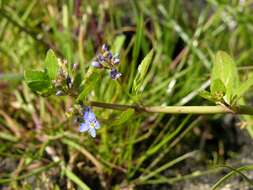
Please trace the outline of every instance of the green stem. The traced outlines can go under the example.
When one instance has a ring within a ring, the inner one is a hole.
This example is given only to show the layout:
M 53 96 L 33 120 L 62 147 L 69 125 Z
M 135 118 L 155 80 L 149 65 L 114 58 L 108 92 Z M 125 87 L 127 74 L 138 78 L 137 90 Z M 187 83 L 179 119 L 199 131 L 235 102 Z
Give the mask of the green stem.
M 142 112 L 158 113 L 179 114 L 222 114 L 229 113 L 238 114 L 253 115 L 253 107 L 241 105 L 233 107 L 234 108 L 229 108 L 225 106 L 220 105 L 214 106 L 151 106 L 149 107 L 137 105 L 132 105 L 116 104 L 99 102 L 91 101 L 90 106 L 98 107 L 102 108 L 119 110 L 123 111 L 129 109 L 134 109 L 135 111 Z

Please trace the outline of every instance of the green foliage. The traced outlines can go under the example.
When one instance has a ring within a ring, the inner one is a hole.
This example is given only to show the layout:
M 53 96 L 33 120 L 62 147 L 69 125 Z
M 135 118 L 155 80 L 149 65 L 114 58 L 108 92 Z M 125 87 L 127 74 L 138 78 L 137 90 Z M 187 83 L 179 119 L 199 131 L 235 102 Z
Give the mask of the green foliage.
M 225 165 L 223 166 L 219 166 L 222 167 L 227 168 L 231 170 L 233 170 L 227 174 L 220 179 L 213 185 L 211 189 L 214 190 L 218 189 L 219 185 L 220 187 L 222 183 L 223 183 L 230 178 L 234 177 L 235 174 L 240 175 L 243 179 L 249 183 L 251 187 L 253 187 L 253 183 L 251 179 L 247 177 L 244 173 L 241 172 L 244 171 L 251 170 L 253 169 L 253 165 L 248 165 L 237 168 L 234 168 L 230 166 Z
M 202 98 L 203 96 L 203 98 L 215 103 L 215 99 L 211 94 L 210 92 L 203 90 L 205 91 L 201 91 L 199 94 Z
M 74 78 L 73 85 L 73 89 L 78 92 L 80 92 L 80 90 L 82 86 L 81 83 L 82 85 L 83 77 L 82 72 L 77 72 L 75 77 Z
M 111 47 L 112 52 L 119 53 L 120 53 L 120 52 L 122 48 L 126 38 L 125 35 L 120 35 L 116 36 L 112 45 L 112 49 Z
M 252 35 L 252 8 L 247 1 L 234 1 L 230 4 L 215 0 L 209 0 L 202 4 L 198 1 L 166 0 L 157 2 L 152 0 L 138 1 L 81 1 L 80 8 L 78 1 L 41 1 L 35 0 L 27 1 L 0 1 L 0 90 L 0 159 L 1 163 L 0 186 L 9 189 L 126 189 L 142 189 L 151 184 L 154 189 L 175 187 L 180 182 L 206 175 L 213 175 L 221 170 L 211 170 L 231 156 L 242 155 L 224 135 L 233 133 L 234 141 L 238 138 L 233 132 L 235 123 L 229 122 L 231 130 L 224 130 L 224 114 L 204 116 L 176 115 L 136 112 L 132 109 L 122 111 L 92 107 L 102 127 L 97 132 L 96 139 L 90 138 L 87 134 L 78 132 L 79 124 L 74 122 L 74 117 L 66 117 L 73 107 L 82 108 L 80 103 L 87 104 L 90 100 L 108 103 L 137 105 L 142 106 L 205 105 L 206 101 L 196 96 L 202 89 L 201 96 L 215 103 L 231 107 L 241 104 L 247 105 L 253 94 L 250 88 L 253 82 L 252 65 L 253 40 Z M 120 53 L 120 64 L 118 68 L 123 75 L 118 81 L 112 81 L 107 72 L 101 70 L 91 71 L 90 64 L 102 43 L 110 44 L 112 53 Z M 243 116 L 240 123 L 247 127 L 253 137 L 252 116 Z M 69 60 L 63 73 L 59 71 L 62 67 L 57 57 Z M 235 63 L 227 53 L 216 52 L 219 48 L 235 56 Z M 191 167 L 190 173 L 183 172 L 181 166 Z M 73 84 L 67 85 L 67 74 L 72 80 Z M 238 116 L 230 115 L 232 121 L 238 121 Z M 58 92 L 62 92 L 64 97 L 54 96 Z M 194 149 L 199 149 L 200 154 L 191 153 Z M 78 66 L 76 71 L 72 67 L 76 62 Z M 211 76 L 210 90 L 208 89 L 210 72 Z M 51 48 L 55 51 L 49 50 L 45 59 L 45 51 Z M 210 70 L 213 56 L 213 71 Z M 36 96 L 38 95 L 51 96 L 46 98 Z M 66 72 L 66 77 L 58 75 Z M 235 130 L 240 133 L 239 128 Z
M 223 87 L 222 92 L 226 91 L 224 100 L 229 104 L 233 103 L 232 102 L 232 99 L 235 94 L 235 89 L 238 87 L 239 83 L 239 79 L 238 74 L 235 63 L 231 57 L 226 53 L 222 51 L 220 51 L 215 55 L 211 76 L 211 87 L 213 86 L 214 88 L 219 87 L 214 91 L 217 91 L 221 89 L 218 89 Z M 218 86 L 217 85 L 217 79 L 221 80 L 218 82 Z M 225 87 L 227 89 L 224 89 L 224 85 Z
M 99 77 L 99 73 L 95 72 L 93 72 L 89 78 L 84 81 L 86 81 L 84 85 L 81 85 L 81 89 L 82 89 L 79 94 L 77 98 L 76 97 L 76 102 L 81 102 L 85 101 L 85 100 L 87 96 L 92 90 L 96 85 L 96 84 L 98 81 Z
M 152 49 L 145 57 L 142 61 L 140 65 L 138 67 L 137 73 L 134 80 L 132 89 L 135 94 L 139 93 L 141 86 L 143 83 L 143 81 L 146 76 L 149 66 L 151 63 L 154 51 Z
M 245 81 L 241 82 L 241 83 L 238 88 L 235 89 L 235 96 L 238 98 L 236 99 L 240 99 L 250 88 L 251 87 L 253 86 L 253 73 L 250 73 L 248 79 Z
M 57 58 L 53 51 L 53 50 L 49 49 L 46 55 L 46 57 L 44 67 L 47 72 L 50 79 L 52 80 L 56 79 L 56 78 L 58 74 L 59 67 Z
M 33 91 L 37 92 L 41 94 L 46 93 L 51 87 L 51 82 L 49 77 L 46 72 L 34 70 L 31 70 L 29 69 L 24 72 L 24 77 L 25 81 L 27 84 L 31 89 Z
M 202 91 L 198 94 L 202 97 L 210 101 L 217 103 L 221 103 L 225 102 L 232 107 L 233 106 L 237 103 L 240 98 L 248 91 L 253 84 L 253 74 L 251 73 L 246 81 L 242 82 L 239 81 L 239 77 L 235 63 L 233 59 L 226 53 L 222 51 L 219 51 L 215 56 L 214 62 L 211 75 L 211 83 L 210 88 L 211 94 L 207 91 Z
M 55 80 L 58 74 L 59 67 L 57 58 L 53 51 L 54 50 L 49 49 L 46 55 L 44 67 L 44 71 L 34 70 L 29 69 L 25 70 L 24 74 L 24 78 L 26 83 L 31 89 L 33 91 L 38 93 L 42 95 L 52 95 L 50 94 L 54 93 L 52 83 L 53 80 Z
M 78 185 L 82 190 L 90 190 L 90 188 L 76 175 L 70 170 L 68 168 L 64 168 L 64 172 L 67 177 L 72 181 Z
M 212 81 L 210 89 L 211 91 L 211 96 L 216 100 L 219 102 L 219 101 L 222 102 L 223 100 L 224 95 L 225 97 L 226 92 L 226 88 L 222 81 L 220 79 L 216 79 Z
M 233 59 L 226 53 L 222 51 L 220 51 L 215 55 L 211 76 L 211 82 L 210 89 L 211 93 L 210 93 L 206 91 L 200 93 L 200 96 L 216 103 L 225 103 L 232 106 L 235 102 L 235 97 L 238 97 L 238 91 L 239 93 L 238 88 L 240 89 L 239 84 L 239 77 L 235 63 Z M 244 88 L 248 88 L 248 85 L 245 86 Z
M 121 125 L 128 121 L 130 119 L 131 119 L 135 112 L 133 109 L 129 109 L 127 110 L 122 112 L 118 117 L 118 118 L 111 123 L 112 126 Z

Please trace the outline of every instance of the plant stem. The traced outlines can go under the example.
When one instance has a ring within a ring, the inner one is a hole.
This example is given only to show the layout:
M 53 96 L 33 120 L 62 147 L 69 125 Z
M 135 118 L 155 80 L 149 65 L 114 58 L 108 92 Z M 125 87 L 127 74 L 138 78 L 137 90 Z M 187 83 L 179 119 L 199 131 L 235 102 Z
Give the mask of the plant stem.
M 155 106 L 145 107 L 147 106 L 134 105 L 116 104 L 99 102 L 91 101 L 90 106 L 98 107 L 102 108 L 119 110 L 123 111 L 129 109 L 134 109 L 135 111 L 142 112 L 158 113 L 179 114 L 222 114 L 229 113 L 238 114 L 253 115 L 253 107 L 241 105 L 231 108 L 224 106 L 220 105 L 214 106 Z

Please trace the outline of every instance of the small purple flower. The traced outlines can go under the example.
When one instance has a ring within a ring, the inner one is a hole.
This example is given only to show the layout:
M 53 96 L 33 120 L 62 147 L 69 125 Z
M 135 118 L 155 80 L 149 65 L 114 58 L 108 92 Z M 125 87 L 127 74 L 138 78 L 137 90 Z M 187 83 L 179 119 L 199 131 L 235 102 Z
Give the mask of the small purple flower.
M 115 54 L 112 58 L 112 62 L 114 65 L 118 65 L 120 62 L 119 54 Z
M 106 52 L 107 50 L 108 52 L 109 48 L 107 44 L 103 44 L 102 47 L 102 51 Z
M 93 67 L 98 68 L 102 68 L 104 66 L 102 64 L 97 61 L 93 61 L 92 64 Z
M 118 65 L 120 63 L 120 59 L 116 58 L 113 59 L 113 64 L 116 65 Z
M 120 61 L 119 54 L 113 54 L 110 50 L 109 52 L 109 47 L 105 44 L 102 45 L 102 50 L 98 53 L 96 57 L 92 63 L 92 66 L 99 69 L 101 68 L 103 69 L 107 69 L 109 70 L 109 74 L 110 76 L 113 80 L 117 80 L 118 78 L 122 76 L 122 74 L 121 73 L 117 71 L 116 67 L 120 64 Z
M 93 138 L 96 137 L 96 130 L 100 128 L 100 125 L 96 118 L 95 114 L 94 113 L 91 109 L 90 107 L 86 107 L 84 110 L 83 115 L 83 121 L 80 126 L 80 132 L 85 132 L 87 131 Z
M 114 69 L 113 67 L 109 73 L 110 77 L 114 80 L 116 80 L 120 77 L 121 77 L 122 74 L 118 72 L 115 68 Z
M 109 59 L 112 59 L 113 55 L 111 52 L 108 52 L 108 55 L 107 55 Z

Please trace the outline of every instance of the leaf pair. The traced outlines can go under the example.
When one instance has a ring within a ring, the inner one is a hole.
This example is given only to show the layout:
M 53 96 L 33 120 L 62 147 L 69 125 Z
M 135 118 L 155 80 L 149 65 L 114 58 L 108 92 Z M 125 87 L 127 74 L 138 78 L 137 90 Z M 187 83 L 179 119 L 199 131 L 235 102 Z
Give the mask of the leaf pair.
M 242 96 L 253 84 L 253 75 L 252 73 L 246 82 L 240 83 L 238 74 L 235 62 L 234 61 L 226 52 L 220 51 L 215 55 L 213 67 L 211 75 L 211 81 L 210 92 L 206 91 L 201 92 L 200 94 L 203 98 L 207 99 L 216 103 L 225 103 L 231 106 L 233 106 Z
M 235 90 L 238 88 L 239 84 L 239 78 L 235 62 L 233 60 L 228 54 L 222 51 L 219 51 L 216 55 L 214 61 L 214 63 L 211 75 L 211 94 L 215 93 L 216 94 L 224 94 L 224 101 L 228 104 L 232 104 L 235 93 Z
M 224 99 L 223 99 L 226 93 L 226 87 L 225 87 L 223 82 L 219 79 L 214 79 L 216 80 L 212 81 L 210 89 L 210 92 L 206 91 L 201 91 L 199 95 L 208 100 L 216 103 L 220 102 L 224 103 Z
M 44 66 L 44 71 L 34 70 L 30 69 L 26 69 L 24 73 L 24 78 L 26 83 L 31 89 L 33 91 L 41 95 L 47 95 L 53 90 L 52 81 L 55 80 L 58 74 L 59 67 L 57 58 L 54 53 L 53 50 L 49 50 L 47 53 Z

